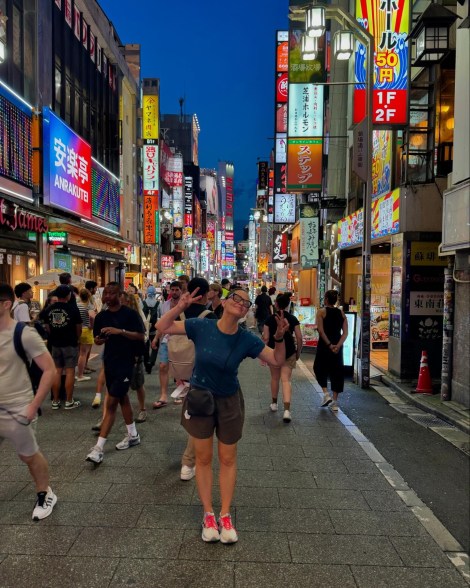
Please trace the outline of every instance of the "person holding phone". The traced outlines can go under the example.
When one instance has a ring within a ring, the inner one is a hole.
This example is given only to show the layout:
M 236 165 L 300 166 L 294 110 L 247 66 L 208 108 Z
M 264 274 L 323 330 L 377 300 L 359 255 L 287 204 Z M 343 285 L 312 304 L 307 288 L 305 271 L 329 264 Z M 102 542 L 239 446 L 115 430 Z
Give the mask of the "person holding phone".
M 97 442 L 85 459 L 99 465 L 103 461 L 104 451 L 104 446 L 115 420 L 117 407 L 120 406 L 127 429 L 127 433 L 123 440 L 115 446 L 117 450 L 124 450 L 140 444 L 140 437 L 136 429 L 132 408 L 128 393 L 136 360 L 142 353 L 145 336 L 145 327 L 139 314 L 130 308 L 122 305 L 120 297 L 122 291 L 120 285 L 116 282 L 110 282 L 105 287 L 103 293 L 103 302 L 107 305 L 107 309 L 98 313 L 95 319 L 93 329 L 95 345 L 105 345 L 103 359 L 106 383 L 108 394 L 106 398 L 106 409 Z

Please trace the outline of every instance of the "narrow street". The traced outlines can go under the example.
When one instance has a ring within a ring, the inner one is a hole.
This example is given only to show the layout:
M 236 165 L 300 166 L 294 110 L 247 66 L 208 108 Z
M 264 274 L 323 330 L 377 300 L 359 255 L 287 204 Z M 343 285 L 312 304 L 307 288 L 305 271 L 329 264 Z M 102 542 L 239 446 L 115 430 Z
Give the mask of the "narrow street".
M 5 444 L 0 448 L 0 575 L 2 588 L 32 585 L 49 587 L 206 586 L 211 582 L 221 586 L 335 586 L 465 587 L 467 583 L 450 561 L 460 557 L 454 552 L 468 546 L 468 487 L 468 457 L 388 406 L 377 394 L 348 386 L 338 417 L 319 407 L 319 397 L 308 372 L 309 360 L 294 371 L 293 422 L 285 426 L 279 414 L 269 413 L 269 370 L 249 359 L 241 366 L 240 375 L 247 411 L 244 436 L 239 447 L 239 472 L 233 512 L 241 540 L 234 546 L 204 544 L 200 538 L 201 509 L 194 483 L 179 480 L 180 458 L 186 437 L 179 423 L 179 407 L 173 406 L 150 412 L 147 422 L 139 426 L 142 445 L 120 453 L 113 449 L 125 431 L 122 422 L 115 426 L 105 450 L 105 461 L 96 468 L 83 460 L 95 440 L 90 429 L 99 415 L 90 408 L 94 381 L 78 384 L 76 396 L 84 403 L 77 411 L 51 411 L 47 405 L 39 425 L 39 442 L 50 460 L 53 488 L 60 499 L 51 517 L 37 524 L 30 520 L 34 494 L 26 469 Z M 419 503 L 413 489 L 462 545 L 441 530 L 439 536 L 446 546 L 445 554 L 413 513 Z M 157 375 L 152 374 L 148 388 L 149 405 L 155 397 Z M 433 467 L 433 476 L 427 473 L 427 465 Z

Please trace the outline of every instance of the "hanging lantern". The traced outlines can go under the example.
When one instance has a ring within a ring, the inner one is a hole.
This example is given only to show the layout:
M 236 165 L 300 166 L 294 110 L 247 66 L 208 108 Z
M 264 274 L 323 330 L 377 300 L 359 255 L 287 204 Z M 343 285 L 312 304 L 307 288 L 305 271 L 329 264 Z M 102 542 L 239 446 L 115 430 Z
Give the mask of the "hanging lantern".
M 303 60 L 315 60 L 317 56 L 318 52 L 318 39 L 315 37 L 310 37 L 304 33 L 301 38 L 301 52 Z
M 325 11 L 324 7 L 320 6 L 314 6 L 306 11 L 306 34 L 311 37 L 321 37 L 325 32 L 326 28 Z
M 436 64 L 441 62 L 450 50 L 449 33 L 450 28 L 458 18 L 456 14 L 439 4 L 430 4 L 420 17 L 410 34 L 412 41 L 412 65 L 417 66 L 423 66 Z
M 353 55 L 354 51 L 354 34 L 350 31 L 340 30 L 335 33 L 334 38 L 334 55 L 337 60 L 348 60 Z

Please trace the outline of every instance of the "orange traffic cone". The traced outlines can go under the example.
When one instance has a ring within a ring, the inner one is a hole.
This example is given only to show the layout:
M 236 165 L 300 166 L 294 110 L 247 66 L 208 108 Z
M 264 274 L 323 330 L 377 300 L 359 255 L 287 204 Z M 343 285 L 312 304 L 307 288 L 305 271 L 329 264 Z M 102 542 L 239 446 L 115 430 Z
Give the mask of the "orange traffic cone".
M 422 354 L 420 364 L 420 369 L 419 373 L 418 382 L 415 392 L 425 394 L 432 394 L 432 383 L 429 369 L 428 364 L 427 352 L 422 350 Z

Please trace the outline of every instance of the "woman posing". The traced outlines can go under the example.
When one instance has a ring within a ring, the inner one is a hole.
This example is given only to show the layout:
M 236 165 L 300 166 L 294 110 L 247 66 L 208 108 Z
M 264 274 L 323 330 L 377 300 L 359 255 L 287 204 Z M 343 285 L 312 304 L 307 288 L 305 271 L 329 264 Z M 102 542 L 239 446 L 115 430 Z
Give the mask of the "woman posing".
M 318 382 L 322 388 L 324 396 L 321 406 L 325 407 L 331 404 L 331 410 L 336 412 L 338 408 L 338 394 L 343 391 L 344 385 L 343 353 L 342 346 L 348 335 L 348 324 L 347 319 L 342 310 L 336 306 L 338 298 L 338 293 L 335 289 L 325 292 L 324 307 L 317 312 L 316 319 L 317 329 L 320 334 L 314 364 L 314 372 Z M 328 378 L 330 379 L 333 398 L 328 394 L 327 383 Z
M 284 336 L 285 348 L 285 358 L 281 367 L 270 366 L 271 376 L 271 392 L 272 402 L 270 406 L 271 411 L 277 412 L 278 408 L 278 397 L 280 382 L 282 383 L 283 402 L 284 406 L 283 421 L 288 424 L 291 420 L 291 411 L 290 413 L 292 390 L 291 382 L 292 376 L 292 371 L 296 366 L 296 362 L 300 357 L 302 346 L 302 335 L 300 329 L 300 324 L 297 318 L 286 311 L 290 303 L 290 297 L 285 294 L 281 294 L 276 297 L 275 304 L 276 314 L 269 317 L 265 323 L 263 333 L 263 339 L 271 349 L 276 345 L 274 339 L 277 328 L 276 318 L 282 311 L 284 318 L 289 322 L 289 327 Z
M 166 313 L 157 323 L 157 331 L 170 334 L 186 334 L 195 344 L 195 365 L 190 382 L 193 389 L 202 388 L 208 390 L 213 396 L 215 407 L 214 413 L 209 416 L 191 416 L 188 412 L 188 398 L 183 402 L 181 423 L 194 441 L 196 456 L 196 480 L 200 499 L 204 509 L 204 517 L 202 527 L 202 539 L 207 542 L 235 543 L 238 539 L 237 533 L 231 522 L 230 508 L 235 487 L 237 467 L 237 443 L 241 438 L 244 419 L 244 402 L 237 375 L 240 363 L 247 357 L 258 358 L 272 365 L 281 366 L 285 359 L 284 335 L 289 325 L 281 314 L 276 318 L 275 349 L 269 348 L 257 337 L 248 331 L 239 327 L 238 321 L 245 316 L 251 306 L 248 294 L 242 289 L 231 291 L 224 303 L 224 313 L 218 321 L 198 318 L 174 322 L 177 317 L 200 298 L 196 290 L 192 293 L 186 293 L 182 295 L 177 305 Z M 214 430 L 218 439 L 218 454 L 220 467 L 219 480 L 221 499 L 220 517 L 217 523 L 213 509 L 212 496 L 213 471 L 212 467 Z

